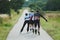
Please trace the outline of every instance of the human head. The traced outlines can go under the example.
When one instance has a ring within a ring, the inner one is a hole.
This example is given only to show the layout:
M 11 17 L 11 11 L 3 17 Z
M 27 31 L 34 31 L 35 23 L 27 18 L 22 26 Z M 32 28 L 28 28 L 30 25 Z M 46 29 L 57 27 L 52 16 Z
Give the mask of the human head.
M 31 12 L 33 12 L 32 10 Z
M 25 15 L 27 16 L 29 14 L 26 13 Z
M 38 10 L 35 12 L 40 12 Z

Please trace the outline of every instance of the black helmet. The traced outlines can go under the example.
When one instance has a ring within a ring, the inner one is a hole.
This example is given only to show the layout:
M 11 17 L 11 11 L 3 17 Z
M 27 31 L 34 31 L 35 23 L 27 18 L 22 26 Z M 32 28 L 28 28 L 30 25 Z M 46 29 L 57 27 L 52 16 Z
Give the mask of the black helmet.
M 35 12 L 40 12 L 38 10 Z
M 29 14 L 25 13 L 26 16 Z

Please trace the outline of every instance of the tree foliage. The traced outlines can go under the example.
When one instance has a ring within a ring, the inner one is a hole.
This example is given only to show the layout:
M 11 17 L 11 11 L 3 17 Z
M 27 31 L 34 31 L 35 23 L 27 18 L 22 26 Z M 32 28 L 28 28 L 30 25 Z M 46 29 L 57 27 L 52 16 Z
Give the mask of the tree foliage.
M 59 12 L 60 8 L 60 0 L 35 0 L 34 3 L 37 7 L 38 5 L 40 9 L 41 8 L 43 10 L 49 10 L 54 11 L 58 10 Z M 34 6 L 32 2 L 30 5 L 31 7 L 33 5 Z M 31 6 L 31 4 L 32 4 L 32 5 Z
M 35 10 L 39 10 L 42 15 L 46 13 L 42 10 L 42 8 L 37 4 L 30 4 L 29 7 L 34 10 L 37 11 Z
M 0 13 L 8 13 L 9 14 L 10 13 L 10 9 L 12 9 L 16 11 L 17 13 L 19 8 L 20 10 L 24 2 L 24 0 L 10 0 L 12 1 L 6 0 L 0 0 Z
M 45 10 L 54 10 L 52 11 L 60 10 L 60 0 L 48 0 L 48 1 L 45 8 L 47 9 Z
M 30 9 L 32 5 L 34 9 L 38 9 L 41 10 L 44 9 L 45 6 L 47 2 L 47 0 L 35 0 L 34 2 L 29 5 Z M 35 6 L 34 6 L 35 5 Z M 35 7 L 35 8 L 34 7 Z
M 11 8 L 15 10 L 16 11 L 19 9 L 21 9 L 22 5 L 24 1 L 25 0 L 11 0 L 10 3 Z
M 9 13 L 10 10 L 9 6 L 9 2 L 7 1 L 0 1 L 0 13 Z

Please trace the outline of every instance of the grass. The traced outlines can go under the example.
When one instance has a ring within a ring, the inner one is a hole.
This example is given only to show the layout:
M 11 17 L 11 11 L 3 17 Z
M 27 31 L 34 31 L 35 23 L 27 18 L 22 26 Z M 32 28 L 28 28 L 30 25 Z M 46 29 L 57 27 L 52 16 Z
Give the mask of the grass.
M 49 15 L 46 14 L 46 15 L 48 22 L 45 22 L 41 17 L 41 24 L 44 30 L 46 30 L 47 33 L 55 40 L 60 40 L 60 16 L 59 18 L 60 14 L 59 16 L 55 13 L 53 13 L 53 15 L 50 13 L 48 13 Z
M 6 40 L 8 34 L 13 27 L 14 25 L 18 21 L 18 19 L 21 15 L 23 10 L 21 9 L 21 10 L 19 10 L 20 11 L 20 14 L 18 16 L 17 13 L 15 11 L 11 10 L 11 14 L 13 15 L 11 17 L 12 17 L 12 19 L 5 18 L 4 20 L 3 18 L 0 18 L 1 21 L 0 22 L 2 21 L 2 23 L 0 23 L 0 40 Z M 2 20 L 1 19 L 2 19 Z

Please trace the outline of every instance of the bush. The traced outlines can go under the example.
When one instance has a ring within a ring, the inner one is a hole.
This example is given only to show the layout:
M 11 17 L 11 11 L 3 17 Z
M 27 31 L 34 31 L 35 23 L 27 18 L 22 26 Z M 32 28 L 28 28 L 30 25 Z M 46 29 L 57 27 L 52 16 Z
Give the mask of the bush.
M 0 18 L 0 24 L 4 23 L 3 22 L 3 18 L 1 16 Z

